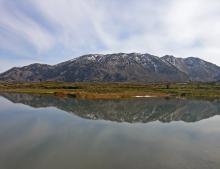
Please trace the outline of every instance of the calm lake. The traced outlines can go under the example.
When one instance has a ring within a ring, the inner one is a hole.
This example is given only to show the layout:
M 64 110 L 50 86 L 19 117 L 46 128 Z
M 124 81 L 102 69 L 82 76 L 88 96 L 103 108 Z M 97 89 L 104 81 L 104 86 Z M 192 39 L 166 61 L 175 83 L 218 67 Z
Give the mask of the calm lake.
M 0 169 L 220 169 L 220 101 L 184 100 L 176 99 L 154 98 L 119 100 L 79 100 L 72 98 L 61 98 L 50 96 L 46 96 L 22 94 L 14 94 L 2 93 L 0 96 Z

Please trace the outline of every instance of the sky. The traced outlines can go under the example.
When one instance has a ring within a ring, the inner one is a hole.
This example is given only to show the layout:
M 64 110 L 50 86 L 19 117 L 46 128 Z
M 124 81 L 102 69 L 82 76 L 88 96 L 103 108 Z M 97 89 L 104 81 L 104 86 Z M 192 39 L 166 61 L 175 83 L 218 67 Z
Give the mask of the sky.
M 104 53 L 102 54 L 123 52 L 128 53 L 133 52 L 144 53 L 148 53 L 159 56 L 163 56 L 167 54 L 179 57 L 198 57 L 213 63 L 220 65 L 220 0 L 116 0 L 0 0 L 0 73 L 14 66 L 22 66 L 33 63 L 37 63 L 54 64 L 74 58 L 84 54 L 97 53 Z

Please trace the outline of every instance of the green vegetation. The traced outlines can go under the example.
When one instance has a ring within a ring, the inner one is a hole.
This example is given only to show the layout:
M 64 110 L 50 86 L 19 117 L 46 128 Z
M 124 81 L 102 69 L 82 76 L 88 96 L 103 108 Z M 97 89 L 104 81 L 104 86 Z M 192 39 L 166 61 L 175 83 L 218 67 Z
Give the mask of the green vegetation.
M 85 98 L 94 99 L 112 99 L 129 98 L 137 96 L 147 96 L 170 97 L 193 98 L 197 98 L 216 99 L 220 98 L 220 85 L 215 83 L 177 83 L 173 84 L 163 83 L 152 84 L 130 83 L 76 83 L 54 82 L 49 82 L 27 83 L 12 83 L 0 82 L 0 92 L 30 93 L 37 94 L 53 94 L 58 96 L 67 97 Z

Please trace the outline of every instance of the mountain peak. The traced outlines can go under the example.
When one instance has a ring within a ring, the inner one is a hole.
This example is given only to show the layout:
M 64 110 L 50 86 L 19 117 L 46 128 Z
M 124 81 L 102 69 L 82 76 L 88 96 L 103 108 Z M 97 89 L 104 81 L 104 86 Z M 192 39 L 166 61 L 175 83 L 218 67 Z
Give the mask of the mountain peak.
M 175 66 L 176 65 L 176 61 L 177 57 L 176 59 L 173 55 L 166 55 L 160 58 L 162 59 L 162 60 L 167 62 Z
M 93 54 L 83 55 L 77 58 L 52 66 L 44 64 L 38 64 L 40 63 L 33 64 L 19 68 L 14 68 L 0 74 L 0 81 L 17 81 L 21 82 L 38 81 L 46 81 L 48 80 L 53 81 L 80 82 L 186 82 L 190 80 L 195 81 L 216 81 L 220 75 L 220 67 L 197 58 L 191 57 L 183 59 L 184 58 L 177 58 L 171 55 L 166 55 L 161 58 L 147 53 L 143 54 L 139 53 L 114 53 L 112 54 Z

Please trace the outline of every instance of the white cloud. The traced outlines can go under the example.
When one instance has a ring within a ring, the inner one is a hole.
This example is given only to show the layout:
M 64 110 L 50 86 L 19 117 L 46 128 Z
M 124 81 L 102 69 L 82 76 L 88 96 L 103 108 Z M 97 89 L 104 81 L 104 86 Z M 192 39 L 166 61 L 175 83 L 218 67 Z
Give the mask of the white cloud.
M 53 45 L 54 40 L 52 35 L 44 29 L 36 22 L 32 19 L 26 14 L 22 13 L 22 11 L 20 11 L 15 7 L 11 5 L 11 6 L 6 2 L 2 1 L 1 3 L 0 1 L 0 15 L 3 17 L 0 17 L 0 27 L 14 34 L 13 40 L 14 39 L 13 41 L 10 39 L 9 43 L 17 41 L 15 42 L 17 43 L 12 46 L 13 45 L 5 45 L 5 48 L 8 49 L 15 47 L 20 46 L 23 41 L 28 41 L 25 43 L 28 43 L 33 46 L 35 50 L 39 53 L 52 47 Z M 7 42 L 8 38 L 3 40 Z
M 71 51 L 74 56 L 87 53 L 130 52 L 146 52 L 161 56 L 167 54 L 172 54 L 179 57 L 183 57 L 194 56 L 202 58 L 220 65 L 220 33 L 220 22 L 217 21 L 220 19 L 220 0 L 172 0 L 168 1 L 164 0 L 140 0 L 138 1 L 132 0 L 47 0 L 28 0 L 44 18 L 56 31 L 56 33 L 48 31 L 38 22 L 29 16 L 30 14 L 14 7 L 14 15 L 10 14 L 9 7 L 1 5 L 1 13 L 0 26 L 16 33 L 16 37 L 18 42 L 20 37 L 24 38 L 27 42 L 35 48 L 38 54 L 32 53 L 34 58 L 38 55 L 44 56 L 45 52 L 52 49 L 56 45 L 61 45 L 63 50 Z M 24 45 L 16 43 L 12 43 L 11 50 L 19 50 L 20 48 L 25 51 Z M 62 56 L 70 60 L 69 56 Z M 1 0 L 0 3 L 6 2 L 6 0 Z M 0 42 L 0 48 L 3 46 Z

